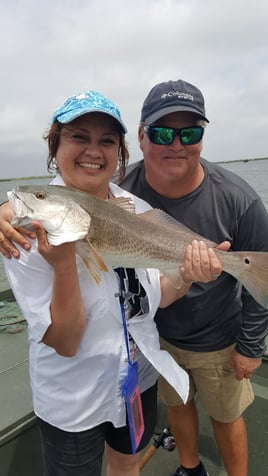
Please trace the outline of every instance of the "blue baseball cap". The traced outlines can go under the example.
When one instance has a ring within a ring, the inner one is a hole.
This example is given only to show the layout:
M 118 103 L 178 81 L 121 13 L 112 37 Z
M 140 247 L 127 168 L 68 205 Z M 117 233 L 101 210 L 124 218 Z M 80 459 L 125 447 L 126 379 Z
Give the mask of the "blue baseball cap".
M 144 101 L 141 113 L 141 121 L 148 125 L 151 125 L 165 115 L 175 112 L 193 112 L 206 122 L 210 122 L 206 117 L 204 97 L 200 90 L 195 86 L 183 80 L 179 79 L 180 80 L 163 82 L 158 84 L 153 87 Z
M 83 115 L 89 113 L 93 112 L 97 112 L 104 113 L 114 118 L 119 124 L 121 129 L 124 134 L 128 131 L 122 120 L 120 112 L 116 105 L 109 99 L 104 96 L 100 93 L 96 91 L 88 91 L 70 97 L 57 109 L 53 115 L 52 120 L 52 125 L 57 121 L 61 123 L 66 124 Z

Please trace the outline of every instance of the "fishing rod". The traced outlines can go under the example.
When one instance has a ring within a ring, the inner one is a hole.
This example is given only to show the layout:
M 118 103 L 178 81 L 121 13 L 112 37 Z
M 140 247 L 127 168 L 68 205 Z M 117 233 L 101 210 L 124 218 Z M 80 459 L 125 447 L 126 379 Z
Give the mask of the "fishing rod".
M 174 437 L 171 435 L 170 431 L 166 428 L 164 428 L 162 432 L 158 435 L 158 437 L 153 439 L 153 443 L 148 449 L 141 459 L 140 464 L 140 470 L 144 469 L 143 468 L 155 453 L 160 446 L 161 446 L 167 451 L 172 451 L 174 450 L 176 445 Z

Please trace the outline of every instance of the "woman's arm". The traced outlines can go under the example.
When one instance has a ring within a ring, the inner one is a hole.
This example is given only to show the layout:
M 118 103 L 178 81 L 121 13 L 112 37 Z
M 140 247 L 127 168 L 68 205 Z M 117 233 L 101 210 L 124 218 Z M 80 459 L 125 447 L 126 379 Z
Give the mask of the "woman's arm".
M 45 344 L 54 348 L 58 354 L 68 357 L 75 355 L 84 332 L 85 324 L 85 320 L 84 309 L 80 289 L 76 263 L 75 248 L 75 243 L 68 243 L 58 246 L 53 246 L 48 243 L 46 233 L 42 226 L 37 222 L 33 222 L 38 242 L 38 251 L 43 257 L 52 267 L 54 272 L 54 276 L 50 308 L 52 322 L 42 340 Z

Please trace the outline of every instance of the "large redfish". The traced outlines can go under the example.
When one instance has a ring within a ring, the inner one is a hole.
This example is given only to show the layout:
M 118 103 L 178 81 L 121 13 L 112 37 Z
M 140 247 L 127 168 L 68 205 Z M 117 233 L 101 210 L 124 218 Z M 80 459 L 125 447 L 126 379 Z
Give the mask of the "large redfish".
M 15 217 L 12 223 L 16 226 L 24 226 L 34 220 L 39 221 L 47 231 L 49 242 L 54 245 L 58 245 L 64 242 L 77 241 L 77 251 L 83 260 L 90 274 L 98 284 L 101 279 L 101 271 L 107 271 L 107 266 L 137 268 L 156 268 L 162 271 L 170 280 L 175 287 L 180 287 L 181 279 L 178 268 L 183 262 L 185 247 L 194 239 L 203 240 L 213 248 L 216 244 L 195 233 L 160 210 L 151 210 L 136 215 L 134 205 L 125 198 L 117 198 L 106 201 L 84 192 L 56 185 L 40 186 L 28 185 L 16 187 L 12 192 L 8 192 L 9 199 L 14 209 Z M 268 309 L 268 252 L 254 252 L 250 251 L 232 252 L 216 251 L 224 270 L 240 281 L 243 285 L 260 304 Z

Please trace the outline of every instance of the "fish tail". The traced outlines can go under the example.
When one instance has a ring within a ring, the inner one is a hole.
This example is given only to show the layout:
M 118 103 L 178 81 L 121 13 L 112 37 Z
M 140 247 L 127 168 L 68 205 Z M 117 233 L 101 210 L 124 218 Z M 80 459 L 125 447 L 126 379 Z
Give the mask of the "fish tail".
M 243 265 L 241 271 L 241 266 L 236 268 L 235 263 L 236 259 L 234 259 L 234 267 L 230 273 L 237 278 L 254 298 L 257 302 L 263 306 L 263 307 L 268 308 L 268 252 L 253 252 L 250 251 L 246 252 L 234 252 L 229 254 L 235 255 L 242 261 Z

